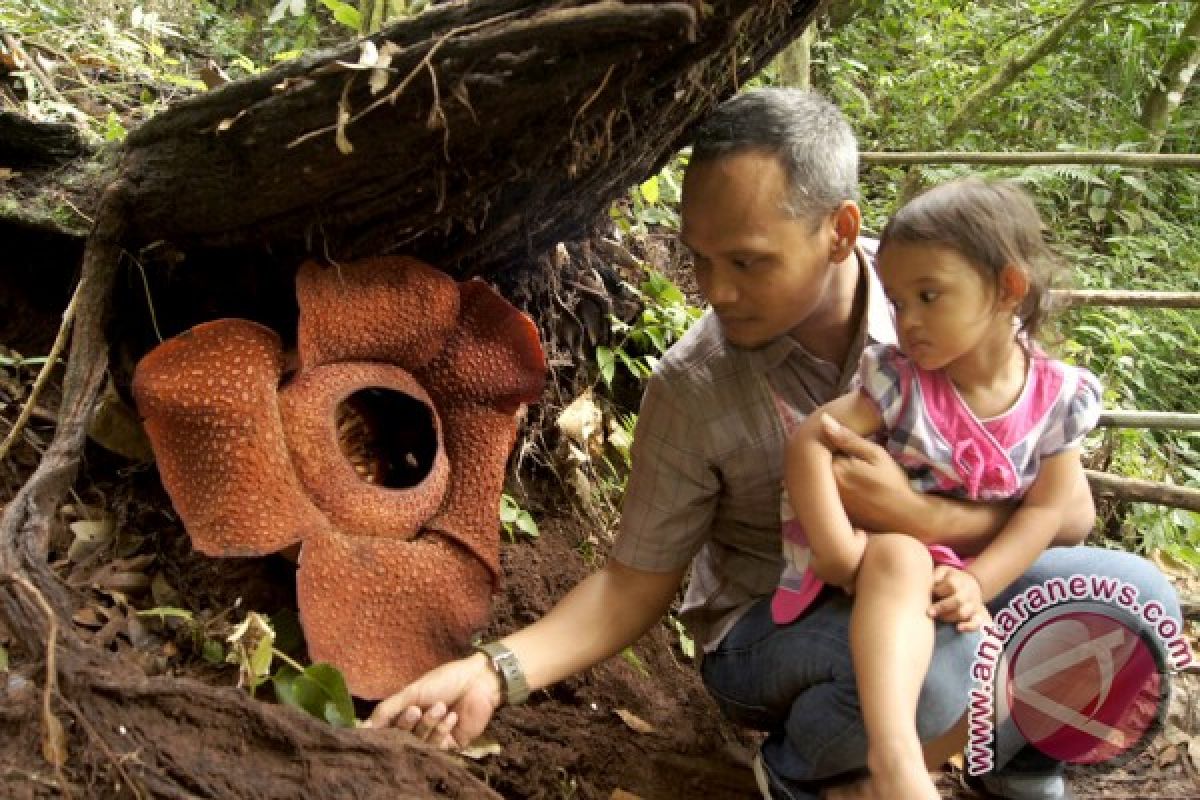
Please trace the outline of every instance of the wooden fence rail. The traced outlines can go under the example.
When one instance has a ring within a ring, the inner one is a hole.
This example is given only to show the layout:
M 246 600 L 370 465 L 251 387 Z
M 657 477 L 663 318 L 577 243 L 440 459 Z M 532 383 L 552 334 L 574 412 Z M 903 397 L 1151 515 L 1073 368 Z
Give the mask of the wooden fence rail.
M 1200 168 L 1200 154 L 1160 154 L 1107 151 L 985 152 L 934 151 L 926 152 L 892 152 L 868 151 L 859 153 L 860 162 L 865 165 L 953 164 L 982 164 L 1019 166 L 1069 164 L 1110 165 L 1150 168 Z
M 1093 492 L 1096 496 L 1111 496 L 1119 500 L 1150 503 L 1193 511 L 1200 512 L 1200 489 L 1117 476 L 1087 469 L 1086 473 Z
M 1200 414 L 1194 414 L 1173 412 L 1110 410 L 1101 412 L 1098 424 L 1102 427 L 1194 431 L 1200 430 Z
M 1176 292 L 1129 290 L 1093 290 L 1064 289 L 1051 290 L 1050 294 L 1056 305 L 1068 307 L 1089 306 L 1111 306 L 1157 308 L 1200 308 L 1200 292 Z

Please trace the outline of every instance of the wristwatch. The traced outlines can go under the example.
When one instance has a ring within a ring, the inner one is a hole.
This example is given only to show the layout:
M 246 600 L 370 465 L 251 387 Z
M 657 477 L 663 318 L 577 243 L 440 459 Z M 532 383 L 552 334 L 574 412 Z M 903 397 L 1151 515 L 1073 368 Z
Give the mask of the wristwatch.
M 529 690 L 525 675 L 514 652 L 498 641 L 473 646 L 474 651 L 485 654 L 490 666 L 500 678 L 503 691 L 503 701 L 505 705 L 514 706 L 524 703 L 528 697 Z

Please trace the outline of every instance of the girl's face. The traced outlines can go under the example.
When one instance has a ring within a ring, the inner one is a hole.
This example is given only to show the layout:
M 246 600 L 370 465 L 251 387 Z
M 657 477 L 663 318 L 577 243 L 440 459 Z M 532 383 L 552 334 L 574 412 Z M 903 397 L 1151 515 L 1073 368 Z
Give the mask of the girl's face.
M 889 243 L 879 257 L 877 267 L 882 284 L 893 308 L 900 349 L 924 370 L 944 369 L 976 351 L 985 351 L 991 345 L 1005 345 L 1012 342 L 1014 335 L 1012 303 L 999 301 L 995 284 L 989 281 L 963 256 L 952 248 L 933 243 Z

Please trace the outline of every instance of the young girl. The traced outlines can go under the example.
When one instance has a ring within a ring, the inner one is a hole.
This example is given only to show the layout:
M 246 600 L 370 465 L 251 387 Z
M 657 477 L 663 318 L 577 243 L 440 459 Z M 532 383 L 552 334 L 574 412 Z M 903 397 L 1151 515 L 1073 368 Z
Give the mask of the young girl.
M 794 621 L 826 583 L 854 594 L 850 639 L 868 743 L 866 782 L 840 791 L 845 796 L 909 799 L 939 797 L 923 762 L 915 725 L 917 698 L 933 647 L 933 618 L 955 622 L 960 631 L 975 630 L 988 619 L 984 605 L 1029 568 L 1059 530 L 1079 469 L 1079 442 L 1098 420 L 1101 390 L 1091 373 L 1048 358 L 1030 339 L 1044 315 L 1048 274 L 1055 260 L 1041 238 L 1042 223 L 1030 199 L 1015 185 L 971 179 L 947 183 L 922 195 L 900 210 L 883 231 L 877 256 L 878 274 L 893 308 L 899 344 L 868 347 L 860 369 L 860 389 L 827 404 L 798 426 L 788 444 L 785 481 L 795 519 L 783 525 L 787 567 L 771 605 L 776 623 Z M 853 528 L 839 500 L 822 428 L 841 424 L 863 435 L 880 434 L 916 489 L 987 502 L 1021 498 L 1007 524 L 977 556 L 966 561 L 946 547 L 927 547 L 905 533 L 865 533 Z

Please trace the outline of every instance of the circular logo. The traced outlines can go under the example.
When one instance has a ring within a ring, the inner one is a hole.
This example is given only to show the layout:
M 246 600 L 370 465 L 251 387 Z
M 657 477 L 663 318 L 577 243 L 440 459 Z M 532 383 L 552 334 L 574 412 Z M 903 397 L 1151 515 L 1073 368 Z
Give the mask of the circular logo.
M 1054 759 L 1077 764 L 1101 764 L 1131 753 L 1150 739 L 1166 712 L 1168 687 L 1159 649 L 1154 641 L 1125 623 L 1113 609 L 1087 610 L 1066 606 L 1040 616 L 1016 636 L 1009 649 L 1006 696 L 1012 719 L 1026 741 Z

